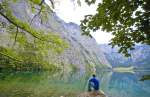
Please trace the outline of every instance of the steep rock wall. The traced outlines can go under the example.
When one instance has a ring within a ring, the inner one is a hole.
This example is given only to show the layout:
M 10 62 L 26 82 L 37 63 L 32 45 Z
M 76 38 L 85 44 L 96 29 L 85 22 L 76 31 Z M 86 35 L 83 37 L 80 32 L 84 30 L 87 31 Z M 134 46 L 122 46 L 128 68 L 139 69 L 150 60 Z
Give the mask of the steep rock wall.
M 46 32 L 50 31 L 51 32 L 58 34 L 64 40 L 69 44 L 69 46 L 68 48 L 64 50 L 64 52 L 58 55 L 50 54 L 48 60 L 50 60 L 52 64 L 53 63 L 64 66 L 67 69 L 72 65 L 76 67 L 82 71 L 85 71 L 87 66 L 92 64 L 93 65 L 102 68 L 111 68 L 110 64 L 109 63 L 106 59 L 103 53 L 99 48 L 98 44 L 96 43 L 95 39 L 84 36 L 81 35 L 81 30 L 79 26 L 73 23 L 66 23 L 62 20 L 57 17 L 56 13 L 54 13 L 50 11 L 47 15 L 48 17 L 41 20 L 41 17 L 37 15 L 33 20 L 33 18 L 38 12 L 38 10 L 32 11 L 32 7 L 28 2 L 28 0 L 16 0 L 16 2 L 12 2 L 10 6 L 13 12 L 13 15 L 17 17 L 18 19 L 22 20 L 27 23 L 31 23 L 31 26 L 37 29 L 38 30 L 43 30 Z M 1 16 L 0 15 L 0 20 L 6 23 L 10 23 L 6 20 Z M 40 7 L 36 6 L 34 6 L 38 9 Z M 3 42 L 1 41 L 1 43 L 5 43 Z M 31 22 L 32 20 L 32 24 Z

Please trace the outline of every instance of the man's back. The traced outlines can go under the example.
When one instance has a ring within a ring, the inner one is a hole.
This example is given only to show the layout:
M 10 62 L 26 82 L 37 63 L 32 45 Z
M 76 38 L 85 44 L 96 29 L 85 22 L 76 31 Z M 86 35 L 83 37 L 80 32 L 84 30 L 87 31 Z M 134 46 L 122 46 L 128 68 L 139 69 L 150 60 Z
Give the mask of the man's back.
M 99 90 L 99 81 L 94 74 L 93 77 L 89 80 L 88 89 L 90 92 L 92 89 L 92 88 L 97 91 Z

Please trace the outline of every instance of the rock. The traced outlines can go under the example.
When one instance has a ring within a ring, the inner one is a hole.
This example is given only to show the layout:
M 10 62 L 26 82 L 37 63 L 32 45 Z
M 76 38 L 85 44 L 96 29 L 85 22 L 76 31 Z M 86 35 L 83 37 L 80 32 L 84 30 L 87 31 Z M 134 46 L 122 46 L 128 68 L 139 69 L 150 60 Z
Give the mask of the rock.
M 127 57 L 129 58 L 123 56 L 122 54 L 118 53 L 118 47 L 111 48 L 111 46 L 104 44 L 103 44 L 99 45 L 99 46 L 101 50 L 105 55 L 105 56 L 109 62 L 112 66 L 113 67 L 128 67 L 133 66 L 135 68 L 140 69 L 138 68 L 143 69 L 149 69 L 150 67 L 150 59 L 149 61 L 150 57 L 150 46 L 148 45 L 141 44 L 139 45 L 135 45 L 134 50 L 130 51 L 131 55 L 131 57 Z
M 86 92 L 82 93 L 78 96 L 76 97 L 105 97 L 107 96 L 103 93 L 99 91 L 98 92 L 92 91 L 94 92 Z

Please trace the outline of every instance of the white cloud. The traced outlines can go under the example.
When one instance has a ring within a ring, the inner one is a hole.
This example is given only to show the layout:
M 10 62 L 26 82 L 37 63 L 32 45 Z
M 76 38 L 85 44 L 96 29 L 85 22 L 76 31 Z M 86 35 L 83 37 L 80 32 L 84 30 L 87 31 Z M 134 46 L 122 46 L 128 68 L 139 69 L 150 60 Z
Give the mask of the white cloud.
M 102 31 L 99 30 L 95 32 L 90 33 L 92 34 L 92 35 L 96 40 L 98 44 L 100 44 L 109 43 L 112 37 L 113 39 L 113 36 L 109 33 Z
M 80 24 L 80 20 L 85 18 L 83 17 L 88 14 L 92 14 L 96 13 L 96 6 L 93 5 L 89 7 L 88 5 L 84 3 L 84 0 L 82 0 L 82 4 L 81 2 L 82 6 L 81 7 L 76 4 L 77 3 L 73 4 L 70 0 L 61 0 L 60 3 L 55 4 L 55 10 L 58 16 L 67 22 L 74 22 L 78 24 Z
M 81 7 L 76 4 L 74 4 L 69 0 L 54 0 L 55 2 L 55 7 L 54 11 L 56 12 L 58 16 L 66 22 L 73 22 L 79 24 L 80 24 L 80 20 L 84 19 L 84 16 L 90 14 L 95 14 L 96 12 L 96 10 L 98 2 L 102 1 L 101 0 L 97 0 L 97 3 L 94 5 L 89 6 L 83 1 L 85 0 L 81 0 Z M 112 37 L 113 36 L 109 33 L 106 33 L 101 31 L 97 31 L 97 32 L 92 33 L 92 36 L 96 39 L 97 43 L 108 43 Z M 45 0 L 48 5 L 50 5 L 50 2 L 47 2 L 50 0 Z

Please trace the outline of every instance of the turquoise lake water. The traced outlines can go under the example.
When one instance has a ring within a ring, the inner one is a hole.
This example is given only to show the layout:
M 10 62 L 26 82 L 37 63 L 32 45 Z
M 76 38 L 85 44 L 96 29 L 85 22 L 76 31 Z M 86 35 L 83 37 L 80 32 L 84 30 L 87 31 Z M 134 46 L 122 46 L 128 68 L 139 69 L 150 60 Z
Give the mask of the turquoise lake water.
M 91 75 L 83 74 L 77 72 L 75 73 L 64 73 L 60 72 L 56 73 L 43 72 L 39 73 L 23 72 L 16 72 L 14 73 L 0 73 L 0 97 L 58 97 L 62 96 L 69 97 L 75 97 L 79 94 L 85 91 L 87 91 L 87 82 Z M 140 78 L 144 75 L 150 74 L 150 72 L 148 71 L 143 71 L 132 73 L 114 72 L 102 71 L 98 73 L 97 74 L 99 80 L 100 78 L 101 86 L 100 84 L 100 89 L 104 91 L 107 96 L 112 97 L 150 97 L 150 80 L 140 81 Z
M 150 80 L 140 81 L 142 75 L 146 75 L 150 73 L 146 71 L 147 72 L 141 71 L 143 72 L 127 73 L 115 73 L 117 72 L 110 73 L 110 71 L 107 75 L 107 76 L 101 78 L 101 88 L 106 94 L 111 96 L 112 97 L 150 97 Z

